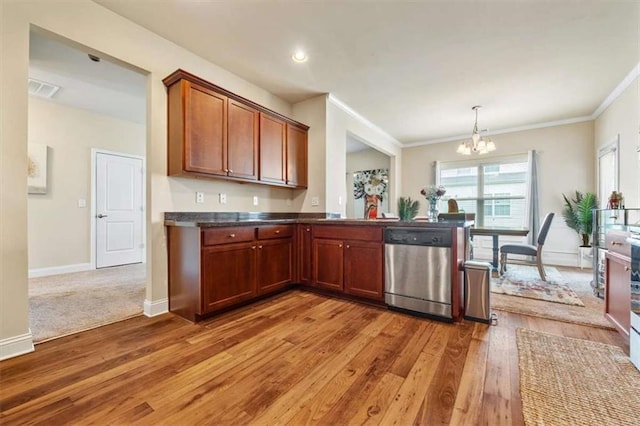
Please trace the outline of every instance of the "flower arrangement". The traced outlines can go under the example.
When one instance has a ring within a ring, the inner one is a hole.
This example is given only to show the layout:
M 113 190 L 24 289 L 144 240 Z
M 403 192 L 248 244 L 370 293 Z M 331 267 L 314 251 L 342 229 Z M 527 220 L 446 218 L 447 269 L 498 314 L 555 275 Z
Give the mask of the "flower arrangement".
M 442 197 L 446 193 L 446 189 L 442 185 L 438 186 L 433 185 L 429 185 L 428 187 L 422 188 L 420 192 L 430 203 L 434 203 Z
M 382 201 L 384 196 L 386 196 L 387 184 L 388 178 L 386 169 L 377 169 L 373 170 L 361 171 L 354 174 L 353 180 L 354 188 L 354 197 L 358 199 L 362 198 L 366 195 L 372 196 L 376 196 Z

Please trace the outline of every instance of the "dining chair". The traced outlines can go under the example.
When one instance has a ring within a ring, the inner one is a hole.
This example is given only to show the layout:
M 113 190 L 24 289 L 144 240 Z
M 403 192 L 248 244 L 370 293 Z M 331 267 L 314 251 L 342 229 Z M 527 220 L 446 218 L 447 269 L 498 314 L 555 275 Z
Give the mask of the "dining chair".
M 536 258 L 536 262 L 540 277 L 544 281 L 546 281 L 546 276 L 542 261 L 542 250 L 552 221 L 554 216 L 553 212 L 546 215 L 537 237 L 537 245 L 521 244 L 506 244 L 500 247 L 500 276 L 505 273 L 507 268 L 508 254 L 531 256 Z

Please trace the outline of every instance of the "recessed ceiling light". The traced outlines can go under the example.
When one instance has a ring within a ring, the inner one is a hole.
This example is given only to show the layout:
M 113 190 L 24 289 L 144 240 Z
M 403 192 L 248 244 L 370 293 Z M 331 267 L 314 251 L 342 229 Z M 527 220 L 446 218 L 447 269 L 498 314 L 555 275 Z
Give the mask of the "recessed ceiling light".
M 306 62 L 308 59 L 308 57 L 304 51 L 300 50 L 298 50 L 292 55 L 292 59 L 296 62 L 301 63 Z

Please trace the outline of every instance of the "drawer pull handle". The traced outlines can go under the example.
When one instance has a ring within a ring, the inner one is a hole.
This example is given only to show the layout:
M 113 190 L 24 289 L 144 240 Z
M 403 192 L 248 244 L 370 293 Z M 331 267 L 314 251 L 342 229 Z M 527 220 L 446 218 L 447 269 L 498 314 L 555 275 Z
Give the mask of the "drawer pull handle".
M 231 238 L 235 238 L 236 235 L 233 233 L 232 233 L 228 236 Z
M 618 245 L 622 245 L 624 244 L 619 242 L 613 241 L 611 242 L 612 246 Z
M 228 171 L 229 173 L 233 173 L 233 170 L 229 169 Z
M 627 266 L 625 266 L 624 269 L 625 271 L 629 271 L 631 269 Z

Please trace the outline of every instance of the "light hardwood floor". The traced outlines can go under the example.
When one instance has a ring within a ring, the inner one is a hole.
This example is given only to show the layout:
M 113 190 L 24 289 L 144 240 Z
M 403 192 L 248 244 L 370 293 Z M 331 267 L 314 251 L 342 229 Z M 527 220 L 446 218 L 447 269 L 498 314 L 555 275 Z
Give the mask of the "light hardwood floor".
M 617 332 L 499 312 L 499 325 L 491 327 L 476 323 L 447 324 L 302 291 L 294 290 L 194 325 L 170 313 L 154 318 L 139 317 L 38 345 L 34 353 L 0 363 L 0 424 L 44 423 L 49 424 L 279 424 L 335 424 L 523 425 L 520 397 L 515 328 L 520 327 L 625 346 Z

